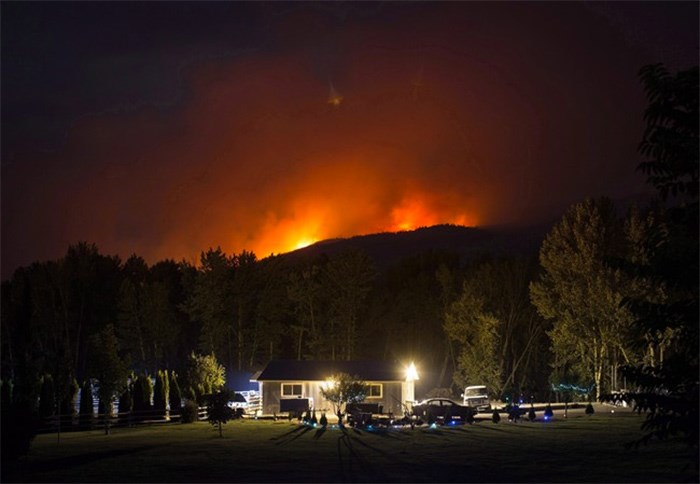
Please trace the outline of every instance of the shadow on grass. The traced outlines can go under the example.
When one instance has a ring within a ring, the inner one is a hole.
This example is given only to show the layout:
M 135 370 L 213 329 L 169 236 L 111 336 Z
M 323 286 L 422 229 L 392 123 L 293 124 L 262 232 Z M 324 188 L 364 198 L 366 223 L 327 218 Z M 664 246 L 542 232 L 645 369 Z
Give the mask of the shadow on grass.
M 494 425 L 488 425 L 480 426 L 480 428 L 488 430 L 490 430 L 498 432 L 506 432 L 502 425 L 500 428 L 497 424 L 492 424 Z
M 12 475 L 6 476 L 4 470 L 2 477 L 3 482 L 13 482 L 20 477 L 23 472 L 23 466 L 27 466 L 31 465 L 32 472 L 50 472 L 60 470 L 69 469 L 75 466 L 83 466 L 91 464 L 103 459 L 111 459 L 117 457 L 133 454 L 138 454 L 153 448 L 152 446 L 140 446 L 119 450 L 114 449 L 84 453 L 76 455 L 61 457 L 35 462 L 22 461 L 11 472 L 17 475 Z M 73 479 L 68 479 L 69 483 Z
M 383 438 L 390 439 L 402 440 L 404 441 L 410 438 L 410 434 L 407 434 L 406 431 L 393 429 L 377 429 L 370 434 L 375 435 Z
M 445 431 L 439 428 L 429 428 L 425 429 L 421 429 L 423 433 L 424 434 L 430 437 L 439 437 L 444 436 L 445 432 Z
M 342 434 L 338 439 L 337 443 L 339 468 L 341 472 L 343 482 L 358 482 L 367 481 L 367 478 L 363 479 L 356 475 L 355 467 L 355 463 L 364 475 L 372 476 L 372 481 L 379 482 L 386 482 L 386 477 L 379 466 L 374 464 L 371 460 L 366 458 L 355 448 L 354 444 L 358 444 L 379 454 L 386 456 L 386 452 L 369 445 L 358 435 L 367 435 L 354 428 L 354 436 L 345 428 L 341 428 Z M 344 460 L 344 453 L 343 449 L 347 450 L 347 458 Z
M 386 457 L 390 455 L 385 451 L 384 450 L 369 444 L 362 439 L 357 437 L 351 436 L 350 437 L 351 441 L 365 448 L 373 451 L 381 455 Z
M 318 439 L 325 433 L 326 429 L 326 427 L 320 427 L 322 428 L 318 428 L 314 435 L 314 439 Z
M 305 426 L 299 426 L 282 435 L 270 440 L 277 441 L 276 445 L 283 445 L 291 442 L 297 439 L 311 430 L 311 427 Z

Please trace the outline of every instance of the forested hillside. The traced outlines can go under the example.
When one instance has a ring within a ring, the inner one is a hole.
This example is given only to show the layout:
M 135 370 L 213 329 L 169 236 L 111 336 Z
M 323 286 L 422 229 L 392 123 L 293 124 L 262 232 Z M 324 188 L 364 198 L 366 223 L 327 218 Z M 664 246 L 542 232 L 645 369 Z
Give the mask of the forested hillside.
M 165 259 L 150 266 L 136 254 L 123 261 L 118 257 L 101 253 L 94 244 L 82 243 L 70 246 L 62 259 L 35 263 L 20 269 L 2 285 L 3 380 L 25 381 L 25 376 L 64 373 L 81 381 L 90 376 L 90 339 L 110 324 L 114 325 L 121 355 L 134 371 L 154 374 L 159 369 L 181 370 L 191 352 L 213 354 L 229 370 L 257 370 L 272 358 L 372 358 L 420 361 L 425 377 L 425 385 L 450 386 L 454 359 L 442 328 L 445 312 L 473 265 L 506 254 L 533 259 L 538 245 L 533 230 L 489 230 L 450 226 L 438 226 L 394 234 L 381 234 L 330 241 L 292 253 L 259 259 L 253 253 L 227 254 L 218 248 L 202 253 L 199 266 Z

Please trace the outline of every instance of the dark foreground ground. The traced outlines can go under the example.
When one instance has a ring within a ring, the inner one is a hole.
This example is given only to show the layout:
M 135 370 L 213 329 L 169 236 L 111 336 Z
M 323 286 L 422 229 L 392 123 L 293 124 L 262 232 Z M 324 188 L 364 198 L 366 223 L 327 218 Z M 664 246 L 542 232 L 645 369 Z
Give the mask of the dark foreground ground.
M 697 481 L 698 456 L 677 442 L 656 443 L 632 451 L 622 445 L 639 437 L 641 417 L 629 412 L 610 413 L 610 407 L 600 407 L 593 417 L 574 411 L 566 420 L 559 415 L 551 422 L 492 423 L 488 420 L 465 426 L 367 431 L 310 428 L 285 421 L 234 421 L 225 425 L 223 439 L 207 422 L 117 429 L 108 437 L 97 431 L 63 434 L 59 445 L 54 434 L 37 436 L 28 457 L 17 466 L 3 467 L 3 482 L 450 482 L 662 482 Z

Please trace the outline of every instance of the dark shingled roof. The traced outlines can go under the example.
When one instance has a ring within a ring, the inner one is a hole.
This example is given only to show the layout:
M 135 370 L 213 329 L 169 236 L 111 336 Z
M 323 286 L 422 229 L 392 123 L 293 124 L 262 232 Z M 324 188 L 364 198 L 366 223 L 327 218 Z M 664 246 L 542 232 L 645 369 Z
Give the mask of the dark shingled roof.
M 324 381 L 333 374 L 342 372 L 366 381 L 405 381 L 405 370 L 400 363 L 388 361 L 311 361 L 285 360 L 274 360 L 269 363 L 257 378 L 258 381 Z

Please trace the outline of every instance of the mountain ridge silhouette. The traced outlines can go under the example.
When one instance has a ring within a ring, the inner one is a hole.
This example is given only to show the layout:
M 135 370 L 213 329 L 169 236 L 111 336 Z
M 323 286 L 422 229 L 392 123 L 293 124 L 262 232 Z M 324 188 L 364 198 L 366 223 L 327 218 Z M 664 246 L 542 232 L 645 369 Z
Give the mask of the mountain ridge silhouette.
M 378 270 L 384 270 L 405 258 L 431 251 L 444 251 L 457 253 L 462 261 L 486 254 L 501 256 L 535 256 L 545 236 L 553 224 L 542 224 L 518 226 L 508 225 L 477 227 L 470 227 L 448 224 L 441 224 L 407 231 L 385 232 L 341 238 L 324 239 L 306 247 L 279 255 L 291 263 L 304 262 L 325 255 L 330 257 L 348 251 L 358 250 L 366 253 L 373 260 Z

